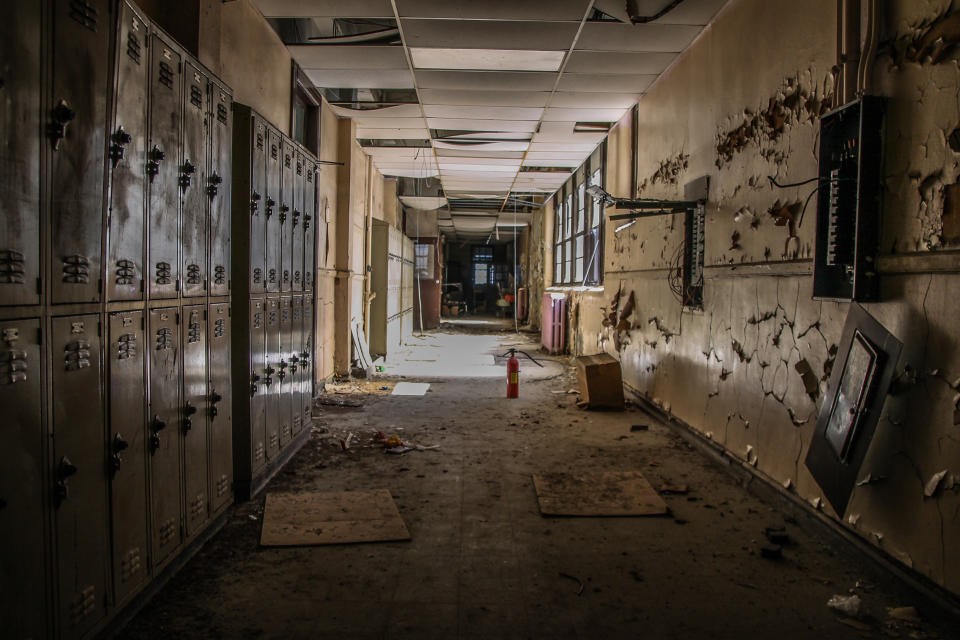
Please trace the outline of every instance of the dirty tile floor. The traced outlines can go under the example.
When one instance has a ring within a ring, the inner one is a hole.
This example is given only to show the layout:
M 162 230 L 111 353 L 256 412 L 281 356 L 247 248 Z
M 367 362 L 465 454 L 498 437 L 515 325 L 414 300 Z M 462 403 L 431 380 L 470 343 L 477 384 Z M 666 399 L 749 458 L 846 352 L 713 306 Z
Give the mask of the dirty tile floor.
M 292 548 L 260 548 L 258 543 L 264 495 L 234 508 L 224 529 L 118 634 L 123 638 L 490 638 L 766 638 L 953 637 L 951 627 L 921 607 L 922 624 L 886 627 L 884 607 L 912 605 L 909 594 L 887 577 L 852 563 L 838 550 L 759 501 L 663 425 L 633 407 L 622 413 L 589 412 L 576 408 L 576 377 L 568 362 L 556 359 L 543 371 L 522 363 L 520 399 L 505 400 L 503 379 L 436 378 L 423 398 L 357 393 L 361 408 L 317 406 L 312 437 L 265 491 L 390 489 L 413 538 L 407 542 Z M 543 470 L 641 470 L 655 487 L 664 483 L 689 484 L 688 495 L 664 495 L 672 515 L 648 518 L 543 518 L 539 513 L 530 473 Z M 864 614 L 851 626 L 825 605 L 830 597 L 853 589 L 863 598 Z M 388 456 L 371 438 L 377 430 L 423 445 L 440 444 L 439 450 Z M 761 557 L 765 527 L 786 525 L 790 538 L 779 561 Z M 491 354 L 519 341 L 535 352 L 534 338 L 505 334 L 488 344 Z M 344 452 L 337 441 L 353 432 L 352 448 Z M 648 425 L 649 431 L 630 431 L 633 424 Z

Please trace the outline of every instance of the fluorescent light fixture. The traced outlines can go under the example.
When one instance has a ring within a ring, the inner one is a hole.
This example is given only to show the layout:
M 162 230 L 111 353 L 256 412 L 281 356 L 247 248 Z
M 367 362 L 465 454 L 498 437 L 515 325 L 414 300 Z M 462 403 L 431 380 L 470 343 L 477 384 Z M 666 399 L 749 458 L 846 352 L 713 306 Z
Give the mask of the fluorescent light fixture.
M 440 169 L 444 171 L 461 171 L 492 172 L 515 173 L 519 167 L 519 159 L 516 164 L 474 164 L 448 163 L 441 161 L 439 164 Z
M 420 69 L 434 69 L 500 71 L 540 71 L 557 72 L 561 65 L 565 51 L 489 49 L 421 48 L 411 46 L 410 50 L 414 66 Z
M 623 230 L 632 226 L 637 223 L 638 219 L 634 219 L 619 226 L 615 228 L 614 232 L 617 233 Z

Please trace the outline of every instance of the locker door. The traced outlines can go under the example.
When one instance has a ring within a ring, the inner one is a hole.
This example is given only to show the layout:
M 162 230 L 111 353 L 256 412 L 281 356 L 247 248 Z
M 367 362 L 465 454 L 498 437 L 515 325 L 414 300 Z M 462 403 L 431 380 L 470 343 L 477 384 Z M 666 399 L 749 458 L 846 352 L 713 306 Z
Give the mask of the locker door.
M 43 495 L 43 435 L 41 423 L 41 375 L 40 325 L 38 319 L 0 321 L 0 406 L 4 407 L 3 439 L 6 461 L 0 468 L 0 539 L 5 541 L 0 550 L 0 576 L 16 576 L 16 580 L 8 579 L 0 580 L 0 627 L 13 638 L 44 637 L 44 546 L 42 533 L 44 528 Z
M 278 417 L 279 425 L 279 446 L 282 450 L 290 440 L 292 431 L 292 390 L 294 378 L 289 369 L 292 343 L 292 311 L 291 298 L 286 296 L 279 299 L 280 324 L 279 329 L 279 346 L 276 366 L 279 383 Z
M 280 200 L 281 152 L 280 134 L 274 130 L 268 128 L 268 140 L 266 180 L 266 227 L 265 231 L 266 243 L 265 259 L 266 273 L 266 292 L 280 292 L 281 246 Z
M 314 303 L 312 296 L 305 295 L 303 299 L 303 319 L 300 364 L 302 372 L 301 385 L 301 403 L 299 407 L 303 428 L 308 429 L 312 426 L 313 382 L 314 372 L 313 368 Z
M 144 344 L 144 314 L 142 310 L 109 314 L 109 329 L 108 366 L 109 464 L 111 480 L 114 603 L 124 603 L 145 583 L 148 576 L 146 569 L 148 539 L 145 413 L 146 409 Z
M 266 291 L 266 268 L 267 222 L 268 218 L 266 201 L 267 187 L 268 145 L 267 130 L 261 118 L 253 117 L 252 148 L 250 154 L 251 167 L 250 222 L 250 293 L 262 293 Z
M 111 31 L 110 17 L 110 0 L 56 0 L 53 15 L 53 31 L 52 88 L 47 103 L 47 133 L 50 146 L 51 268 L 53 303 L 94 302 L 100 300 L 101 236 L 103 221 L 107 87 Z
M 279 437 L 280 419 L 279 415 L 280 403 L 280 390 L 281 382 L 278 374 L 280 347 L 280 299 L 273 298 L 266 301 L 265 358 L 265 363 L 263 381 L 263 388 L 266 395 L 265 403 L 266 443 L 266 460 L 271 461 L 279 455 L 280 448 Z
M 291 223 L 291 239 L 292 243 L 291 266 L 291 290 L 295 292 L 303 292 L 303 268 L 304 246 L 303 219 L 304 206 L 305 162 L 304 155 L 296 149 L 295 156 L 294 188 Z
M 98 315 L 57 317 L 52 320 L 53 369 L 52 374 L 53 409 L 51 431 L 54 435 L 53 475 L 59 606 L 58 617 L 61 637 L 80 637 L 98 623 L 106 613 L 107 566 L 108 562 L 107 463 L 105 454 L 102 391 L 100 329 Z
M 192 61 L 188 60 L 184 63 L 182 155 L 179 170 L 179 183 L 181 214 L 181 226 L 180 233 L 183 286 L 183 296 L 188 297 L 202 296 L 206 294 L 208 209 L 209 198 L 207 194 L 208 116 L 209 107 L 208 78 Z
M 302 403 L 302 389 L 303 371 L 300 361 L 300 355 L 302 346 L 303 324 L 303 296 L 296 295 L 291 298 L 291 315 L 290 342 L 287 349 L 289 364 L 289 376 L 291 380 L 290 389 L 291 423 L 291 435 L 294 436 L 300 433 L 302 429 L 302 413 L 299 408 Z
M 316 165 L 308 157 L 305 161 L 304 200 L 302 229 L 303 235 L 303 290 L 309 292 L 314 290 L 316 251 L 315 230 L 317 223 L 316 190 Z
M 183 401 L 181 431 L 183 435 L 184 465 L 184 480 L 186 505 L 186 536 L 192 536 L 197 533 L 208 518 L 208 453 L 207 414 L 206 327 L 205 306 L 201 305 L 183 306 L 184 323 L 182 360 L 183 368 Z
M 6 222 L 0 226 L 0 305 L 17 305 L 38 304 L 40 300 L 39 271 L 39 188 L 41 139 L 38 134 L 40 130 L 41 50 L 36 44 L 40 42 L 41 2 L 16 2 L 7 7 L 0 31 L 0 75 L 4 80 L 3 96 L 0 100 L 0 179 L 0 219 Z
M 232 501 L 233 454 L 232 445 L 232 414 L 230 334 L 230 305 L 226 303 L 210 304 L 208 316 L 208 376 L 209 380 L 207 410 L 209 423 L 210 445 L 209 501 L 211 512 L 215 513 Z
M 210 296 L 228 295 L 230 290 L 230 256 L 231 192 L 229 178 L 231 174 L 232 134 L 232 96 L 216 83 L 211 83 L 210 146 L 210 163 L 206 189 L 210 204 L 209 215 L 209 236 L 210 250 L 208 279 Z
M 269 391 L 268 377 L 265 373 L 266 366 L 265 345 L 265 327 L 266 321 L 265 300 L 255 299 L 250 301 L 250 325 L 251 329 L 250 342 L 250 420 L 251 442 L 251 468 L 254 475 L 266 464 L 266 451 L 267 433 L 265 412 Z
M 149 387 L 150 397 L 148 415 L 151 493 L 151 525 L 152 531 L 151 566 L 157 568 L 165 562 L 181 542 L 180 474 L 180 437 L 178 433 L 180 426 L 179 396 L 180 386 L 179 362 L 180 357 L 179 317 L 177 308 L 150 309 L 149 322 Z
M 146 168 L 148 179 L 148 232 L 149 236 L 148 269 L 149 297 L 156 299 L 177 297 L 180 276 L 178 252 L 180 150 L 182 111 L 181 55 L 158 35 L 153 35 L 150 54 L 151 74 L 150 80 L 149 127 Z
M 143 295 L 144 236 L 146 175 L 144 170 L 146 159 L 148 61 L 147 41 L 149 27 L 128 3 L 121 2 L 116 45 L 114 114 L 108 142 L 108 152 L 110 172 L 110 207 L 108 213 L 107 264 L 107 295 L 109 300 L 140 300 Z
M 280 292 L 291 291 L 292 241 L 292 212 L 295 195 L 294 177 L 295 173 L 295 151 L 289 140 L 283 138 L 281 146 L 281 179 L 279 216 L 280 228 L 280 257 L 281 261 L 280 282 Z

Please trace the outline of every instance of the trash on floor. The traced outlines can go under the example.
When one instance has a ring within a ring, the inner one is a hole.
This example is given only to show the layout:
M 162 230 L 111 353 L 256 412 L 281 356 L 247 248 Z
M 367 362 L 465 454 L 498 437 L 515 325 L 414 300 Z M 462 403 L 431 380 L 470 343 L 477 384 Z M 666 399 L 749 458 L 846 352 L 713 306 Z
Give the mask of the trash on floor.
M 621 376 L 620 362 L 608 354 L 589 355 L 576 358 L 579 385 L 584 405 L 592 409 L 606 409 L 623 410 L 624 406 L 623 387 Z
M 542 515 L 593 516 L 638 516 L 661 515 L 668 513 L 668 507 L 640 472 L 590 472 L 577 474 L 556 472 L 533 475 L 533 481 Z
M 781 527 L 766 527 L 764 531 L 766 538 L 772 543 L 780 545 L 787 543 L 790 539 L 785 527 L 779 526 Z
M 846 596 L 837 594 L 831 597 L 827 603 L 828 607 L 852 617 L 856 617 L 860 614 L 861 600 L 858 595 L 852 595 Z
M 421 383 L 399 382 L 394 387 L 391 395 L 412 396 L 424 396 L 431 385 L 428 383 Z
M 686 495 L 689 491 L 688 485 L 684 484 L 676 484 L 664 483 L 659 487 L 658 492 L 661 494 L 667 494 Z
M 650 430 L 648 425 L 632 425 L 630 430 L 632 431 L 630 432 L 639 432 L 646 431 Z
M 782 547 L 779 545 L 766 545 L 760 548 L 761 557 L 768 559 L 778 559 L 782 558 Z
M 916 608 L 912 606 L 905 606 L 903 607 L 890 607 L 886 608 L 886 612 L 889 618 L 909 622 L 917 623 L 922 622 L 922 620 Z
M 326 383 L 324 386 L 324 392 L 328 394 L 375 394 L 384 395 L 390 393 L 396 383 L 379 380 L 349 380 L 349 381 L 337 383 Z
M 396 446 L 386 448 L 386 453 L 391 454 L 399 455 L 407 453 L 415 450 L 413 446 L 405 445 L 401 444 Z
M 578 578 L 572 575 L 561 572 L 560 571 L 559 576 L 576 582 L 578 585 L 578 589 L 576 593 L 578 596 L 582 595 L 584 589 L 584 585 L 582 581 Z
M 315 403 L 319 405 L 327 406 L 340 407 L 359 408 L 364 405 L 359 401 L 340 397 L 322 395 L 316 398 Z
M 365 542 L 407 540 L 411 537 L 388 489 L 369 491 L 286 493 L 271 493 L 266 496 L 260 542 L 261 546 L 290 546 L 335 544 Z

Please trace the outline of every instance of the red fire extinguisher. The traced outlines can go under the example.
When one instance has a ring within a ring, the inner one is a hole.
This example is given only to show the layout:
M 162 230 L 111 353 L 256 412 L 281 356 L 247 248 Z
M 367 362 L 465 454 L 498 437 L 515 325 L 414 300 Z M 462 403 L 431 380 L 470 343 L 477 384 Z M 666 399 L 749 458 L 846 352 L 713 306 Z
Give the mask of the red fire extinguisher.
M 527 353 L 516 349 L 511 348 L 504 354 L 500 357 L 510 356 L 507 362 L 507 398 L 518 398 L 519 392 L 519 361 L 516 356 L 516 353 L 521 353 L 537 365 L 541 367 L 543 366 Z

